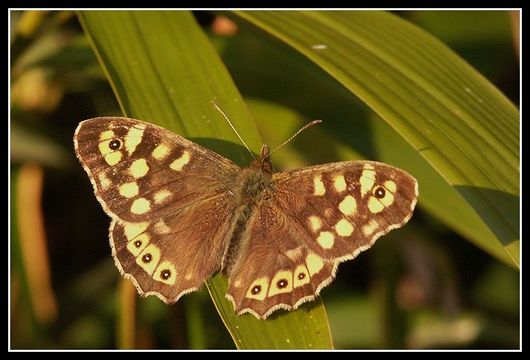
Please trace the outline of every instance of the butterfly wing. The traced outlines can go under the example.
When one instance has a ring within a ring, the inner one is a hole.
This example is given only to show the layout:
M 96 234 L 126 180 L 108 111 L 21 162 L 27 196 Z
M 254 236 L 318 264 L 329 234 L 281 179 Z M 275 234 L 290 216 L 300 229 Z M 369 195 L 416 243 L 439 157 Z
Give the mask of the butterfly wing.
M 321 258 L 303 243 L 304 235 L 299 233 L 292 218 L 287 213 L 281 212 L 274 202 L 270 201 L 261 205 L 254 213 L 249 220 L 249 224 L 241 239 L 241 245 L 238 257 L 228 272 L 229 276 L 229 286 L 226 296 L 233 304 L 237 314 L 250 313 L 259 318 L 263 319 L 279 308 L 290 309 L 298 307 L 303 302 L 313 300 L 323 286 L 329 283 L 335 273 L 334 262 Z
M 374 244 L 376 239 L 392 230 L 400 227 L 407 223 L 412 216 L 418 198 L 418 185 L 416 179 L 405 171 L 384 163 L 365 161 L 352 161 L 318 166 L 278 174 L 275 178 L 278 184 L 276 197 L 278 206 L 282 212 L 291 210 L 300 227 L 307 233 L 305 244 L 323 258 L 341 261 L 351 259 Z
M 233 302 L 237 313 L 249 312 L 261 318 L 265 318 L 278 308 L 293 309 L 317 296 L 321 289 L 332 281 L 339 263 L 352 258 L 372 245 L 377 238 L 393 229 L 403 226 L 412 216 L 418 194 L 417 181 L 406 172 L 385 164 L 374 162 L 357 161 L 322 165 L 273 175 L 275 186 L 273 193 L 259 204 L 249 220 L 247 229 L 242 235 L 240 252 L 230 272 L 230 283 L 227 297 Z
M 196 289 L 213 273 L 219 269 L 223 253 L 228 245 L 232 224 L 230 219 L 235 207 L 229 187 L 240 168 L 232 162 L 173 133 L 155 125 L 132 119 L 115 117 L 90 119 L 79 123 L 74 139 L 76 152 L 93 185 L 96 196 L 106 212 L 111 218 L 110 239 L 114 260 L 121 273 L 132 280 L 141 294 L 154 294 L 167 302 L 174 302 L 183 294 Z

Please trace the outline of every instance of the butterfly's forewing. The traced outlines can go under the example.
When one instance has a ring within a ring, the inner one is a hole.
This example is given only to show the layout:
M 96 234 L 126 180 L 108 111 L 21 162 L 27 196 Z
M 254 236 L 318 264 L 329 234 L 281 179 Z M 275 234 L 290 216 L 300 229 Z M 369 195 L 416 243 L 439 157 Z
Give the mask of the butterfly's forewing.
M 417 201 L 418 191 L 417 181 L 407 172 L 384 163 L 365 161 L 352 161 L 322 165 L 276 174 L 276 201 L 282 212 L 290 211 L 297 223 L 309 236 L 305 242 L 310 248 L 324 258 L 337 260 L 350 259 L 371 246 L 377 238 L 407 223 L 412 216 Z
M 220 267 L 222 255 L 228 245 L 235 203 L 229 195 L 229 187 L 240 168 L 230 161 L 171 132 L 151 124 L 127 118 L 96 118 L 80 122 L 75 137 L 76 153 L 92 181 L 96 196 L 112 220 L 110 236 L 114 259 L 122 274 L 133 279 L 136 286 L 142 294 L 154 293 L 167 302 L 174 302 L 183 294 L 197 288 Z
M 331 282 L 339 263 L 352 258 L 372 245 L 377 238 L 393 229 L 403 226 L 411 217 L 416 203 L 418 192 L 416 180 L 406 172 L 388 165 L 376 162 L 358 161 L 322 165 L 273 175 L 275 184 L 273 193 L 259 205 L 251 217 L 241 240 L 241 252 L 230 274 L 229 298 L 233 300 L 237 313 L 250 312 L 263 318 L 278 308 L 295 308 L 306 300 L 312 300 L 322 288 Z

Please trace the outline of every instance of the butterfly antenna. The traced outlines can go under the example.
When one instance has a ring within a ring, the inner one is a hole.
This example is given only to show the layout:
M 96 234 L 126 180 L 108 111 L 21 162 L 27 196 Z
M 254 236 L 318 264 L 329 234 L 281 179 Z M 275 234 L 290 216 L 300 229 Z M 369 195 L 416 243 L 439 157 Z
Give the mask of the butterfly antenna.
M 322 123 L 322 120 L 313 120 L 301 128 L 294 134 L 285 141 L 280 145 L 270 152 L 269 155 L 278 150 L 284 146 L 291 141 L 303 131 L 312 126 Z
M 248 146 L 235 128 L 227 116 L 216 103 L 212 100 L 210 100 L 210 101 L 217 110 L 221 113 L 228 123 L 237 136 L 249 152 L 253 158 L 255 160 L 257 160 Z

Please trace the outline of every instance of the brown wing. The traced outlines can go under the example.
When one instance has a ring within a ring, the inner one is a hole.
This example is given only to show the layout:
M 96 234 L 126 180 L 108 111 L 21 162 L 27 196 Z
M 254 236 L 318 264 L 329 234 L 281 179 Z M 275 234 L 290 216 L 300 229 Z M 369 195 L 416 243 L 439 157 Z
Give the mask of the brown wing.
M 304 239 L 307 246 L 324 258 L 342 261 L 353 258 L 360 252 L 372 246 L 377 238 L 407 223 L 412 216 L 417 201 L 418 187 L 416 179 L 406 172 L 387 164 L 367 161 L 353 161 L 317 166 L 278 174 L 274 177 L 277 183 L 276 192 L 276 200 L 279 208 L 285 213 L 290 213 L 296 221 L 297 227 L 307 235 Z
M 74 138 L 76 153 L 90 178 L 97 198 L 108 215 L 113 219 L 110 230 L 112 252 L 117 266 L 123 275 L 132 279 L 141 294 L 155 294 L 167 302 L 174 302 L 183 294 L 198 288 L 207 277 L 220 268 L 222 254 L 228 244 L 234 203 L 230 190 L 230 185 L 240 168 L 230 161 L 171 132 L 155 125 L 128 118 L 96 118 L 80 122 Z
M 243 234 L 239 256 L 229 272 L 229 287 L 226 296 L 233 304 L 237 314 L 250 313 L 259 318 L 266 318 L 274 311 L 281 308 L 290 310 L 297 307 L 304 302 L 312 300 L 317 296 L 320 290 L 332 280 L 336 267 L 333 261 L 326 260 L 310 250 L 304 243 L 303 236 L 297 231 L 291 218 L 283 212 L 272 202 L 265 202 L 251 217 L 247 229 Z
M 232 300 L 237 313 L 250 312 L 263 319 L 279 308 L 292 309 L 317 296 L 320 290 L 332 281 L 339 263 L 352 258 L 372 245 L 377 238 L 393 229 L 403 226 L 411 217 L 415 206 L 418 192 L 416 180 L 406 172 L 383 163 L 358 161 L 322 165 L 274 175 L 275 189 L 270 199 L 262 202 L 249 220 L 247 231 L 243 233 L 239 255 L 230 272 L 230 284 L 227 297 Z
M 156 218 L 168 213 L 167 206 L 171 203 L 171 211 L 176 211 L 198 201 L 224 194 L 240 168 L 229 160 L 165 129 L 152 124 L 128 118 L 110 117 L 88 119 L 79 124 L 74 137 L 76 154 L 92 182 L 96 196 L 109 216 L 130 222 L 141 221 L 147 218 Z
M 156 295 L 167 303 L 175 302 L 183 295 L 199 288 L 205 280 L 220 269 L 222 257 L 227 245 L 234 224 L 230 221 L 234 208 L 227 198 L 221 197 L 198 203 L 180 211 L 169 214 L 154 222 L 141 222 L 131 223 L 113 220 L 110 230 L 110 242 L 115 263 L 122 275 L 132 280 L 141 295 Z

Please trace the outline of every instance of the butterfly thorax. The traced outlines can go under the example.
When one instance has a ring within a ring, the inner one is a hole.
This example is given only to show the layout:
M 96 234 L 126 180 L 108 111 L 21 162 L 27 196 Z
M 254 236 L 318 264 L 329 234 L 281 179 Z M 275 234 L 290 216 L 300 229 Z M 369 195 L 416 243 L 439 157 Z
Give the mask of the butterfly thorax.
M 272 162 L 271 164 L 269 149 L 267 145 L 263 145 L 261 151 L 260 157 L 252 162 L 250 167 L 242 170 L 238 177 L 239 178 L 237 183 L 241 185 L 237 194 L 239 198 L 238 204 L 242 206 L 249 206 L 251 207 L 257 203 L 259 203 L 263 196 L 268 197 L 273 187 L 272 176 Z
M 249 206 L 251 207 L 260 201 L 262 197 L 270 193 L 273 187 L 272 176 L 272 164 L 269 155 L 269 150 L 267 145 L 263 145 L 260 157 L 252 162 L 250 167 L 243 169 L 238 175 L 236 181 L 239 185 L 235 192 L 237 199 L 236 203 L 240 206 Z

